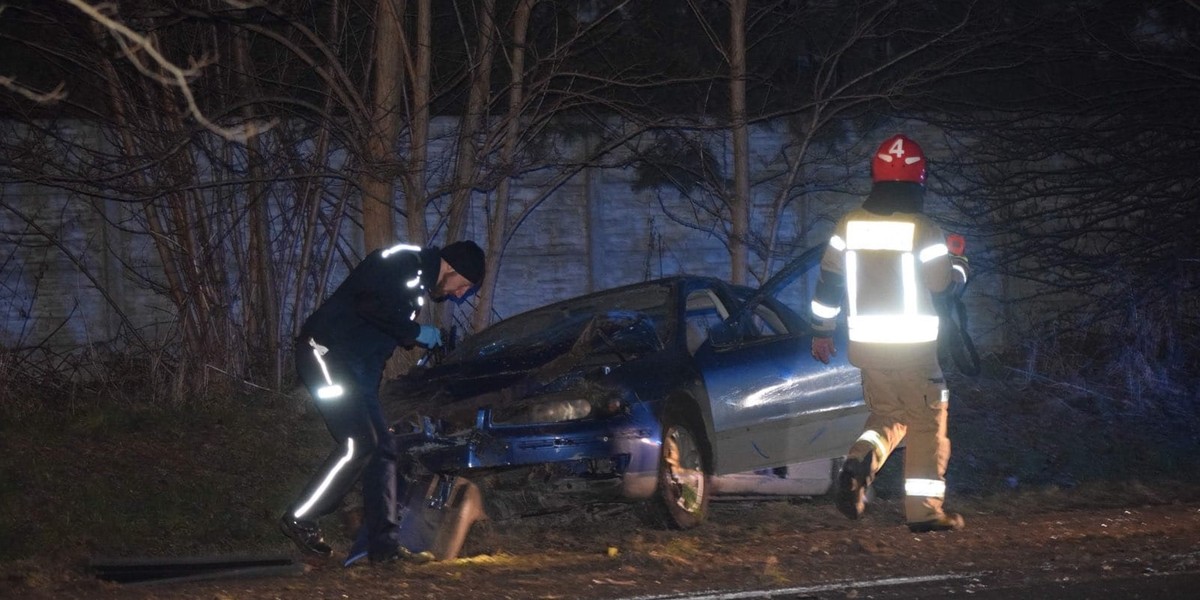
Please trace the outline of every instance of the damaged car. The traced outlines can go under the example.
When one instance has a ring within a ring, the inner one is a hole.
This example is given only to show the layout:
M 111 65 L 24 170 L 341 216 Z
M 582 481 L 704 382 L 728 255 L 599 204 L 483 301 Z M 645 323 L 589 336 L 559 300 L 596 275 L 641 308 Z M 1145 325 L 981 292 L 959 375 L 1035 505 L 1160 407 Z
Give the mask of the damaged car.
M 669 528 L 690 528 L 702 523 L 714 495 L 798 494 L 814 495 L 828 492 L 841 457 L 860 432 L 867 415 L 857 372 L 840 353 L 827 365 L 811 358 L 805 281 L 811 281 L 824 245 L 805 251 L 759 289 L 733 285 L 713 277 L 679 275 L 616 288 L 562 301 L 505 319 L 465 339 L 433 364 L 419 366 L 384 386 L 383 399 L 404 413 L 393 427 L 400 455 L 401 543 L 413 550 L 431 550 L 440 560 L 456 557 L 474 521 L 534 514 L 594 502 L 643 502 L 649 519 Z

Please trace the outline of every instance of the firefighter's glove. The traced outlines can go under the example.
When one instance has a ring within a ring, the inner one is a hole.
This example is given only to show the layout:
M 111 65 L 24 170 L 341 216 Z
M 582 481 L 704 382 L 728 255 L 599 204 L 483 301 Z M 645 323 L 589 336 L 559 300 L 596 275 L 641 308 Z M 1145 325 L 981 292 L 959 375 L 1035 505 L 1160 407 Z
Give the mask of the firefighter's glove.
M 441 333 L 439 329 L 430 325 L 420 325 L 420 332 L 416 338 L 416 341 L 423 346 L 430 349 L 440 346 L 442 342 L 441 337 Z
M 836 355 L 836 350 L 833 338 L 831 337 L 814 336 L 812 339 L 811 350 L 813 358 L 823 363 L 828 364 L 832 356 Z

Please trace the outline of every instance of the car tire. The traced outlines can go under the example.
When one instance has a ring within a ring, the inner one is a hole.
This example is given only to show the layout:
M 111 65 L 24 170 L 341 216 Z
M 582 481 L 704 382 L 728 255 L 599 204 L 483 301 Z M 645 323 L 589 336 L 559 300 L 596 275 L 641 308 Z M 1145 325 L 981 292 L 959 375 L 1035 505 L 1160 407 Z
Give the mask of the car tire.
M 474 523 L 488 518 L 485 512 L 481 491 L 474 483 L 463 477 L 454 477 L 447 504 L 439 507 L 431 506 L 430 498 L 435 494 L 440 482 L 448 475 L 430 475 L 418 481 L 411 487 L 404 504 L 406 508 L 400 524 L 400 543 L 413 552 L 428 550 L 439 560 L 450 560 L 457 558 Z
M 458 557 L 469 533 L 476 522 L 488 519 L 484 511 L 481 491 L 474 483 L 462 477 L 457 477 L 452 488 L 450 500 L 443 509 L 445 515 L 431 552 L 440 560 L 450 560 Z
M 655 497 L 651 502 L 658 521 L 669 528 L 678 529 L 688 529 L 699 525 L 706 519 L 708 506 L 712 491 L 711 470 L 707 441 L 704 431 L 695 418 L 679 410 L 668 410 L 662 421 L 662 440 Z

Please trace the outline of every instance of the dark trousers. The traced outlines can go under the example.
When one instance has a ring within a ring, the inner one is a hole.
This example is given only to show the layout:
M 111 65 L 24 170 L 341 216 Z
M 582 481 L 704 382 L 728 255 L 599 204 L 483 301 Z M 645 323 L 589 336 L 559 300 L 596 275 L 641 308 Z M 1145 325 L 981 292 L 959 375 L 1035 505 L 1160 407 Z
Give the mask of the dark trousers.
M 289 507 L 289 514 L 299 520 L 314 520 L 335 511 L 357 480 L 362 479 L 364 519 L 370 543 L 368 550 L 372 553 L 384 553 L 394 549 L 398 542 L 398 526 L 396 506 L 396 448 L 378 400 L 378 388 L 382 373 L 382 368 L 366 368 L 355 362 L 342 360 L 333 350 L 320 357 L 305 337 L 296 345 L 296 364 L 298 373 L 311 395 L 337 445 L 306 485 L 298 499 Z M 333 397 L 327 390 L 333 385 L 341 386 L 341 394 Z

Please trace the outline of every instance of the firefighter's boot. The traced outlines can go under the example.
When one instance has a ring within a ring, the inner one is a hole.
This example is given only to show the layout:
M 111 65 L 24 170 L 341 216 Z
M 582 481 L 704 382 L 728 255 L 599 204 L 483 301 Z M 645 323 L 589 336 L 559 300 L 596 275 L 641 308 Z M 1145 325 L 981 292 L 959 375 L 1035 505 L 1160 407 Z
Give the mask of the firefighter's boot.
M 869 485 L 868 481 L 872 473 L 872 454 L 868 454 L 865 458 L 850 457 L 846 459 L 838 477 L 835 503 L 839 511 L 848 518 L 854 520 L 860 519 L 865 510 Z
M 914 533 L 961 530 L 966 524 L 962 516 L 956 513 L 946 513 L 934 519 L 926 521 L 910 523 L 908 525 L 909 530 Z
M 280 521 L 280 528 L 283 534 L 291 539 L 301 551 L 307 554 L 324 558 L 331 556 L 332 548 L 323 540 L 323 536 L 319 527 L 315 522 L 295 519 L 285 514 Z

